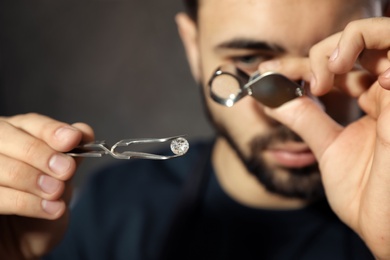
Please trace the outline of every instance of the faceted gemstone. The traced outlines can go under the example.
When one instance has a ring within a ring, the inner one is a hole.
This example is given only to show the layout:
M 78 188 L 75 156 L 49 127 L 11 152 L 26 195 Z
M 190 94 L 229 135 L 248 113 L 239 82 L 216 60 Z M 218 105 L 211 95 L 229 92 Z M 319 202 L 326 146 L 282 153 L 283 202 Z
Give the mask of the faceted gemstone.
M 185 154 L 188 150 L 189 148 L 189 144 L 187 140 L 184 138 L 180 137 L 178 138 L 177 138 L 172 141 L 170 146 L 173 153 L 177 155 L 181 155 Z

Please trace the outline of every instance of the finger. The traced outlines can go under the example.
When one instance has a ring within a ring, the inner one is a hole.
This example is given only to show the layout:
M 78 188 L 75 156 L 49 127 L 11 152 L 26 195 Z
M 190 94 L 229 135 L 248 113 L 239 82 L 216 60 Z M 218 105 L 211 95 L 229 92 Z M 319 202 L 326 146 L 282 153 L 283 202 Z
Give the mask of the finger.
M 387 57 L 387 50 L 375 50 L 363 49 L 358 58 L 358 61 L 361 67 L 368 71 L 374 75 L 378 76 L 379 75 L 385 71 L 390 67 L 390 62 L 388 58 Z
M 323 95 L 328 92 L 332 89 L 334 85 L 335 77 L 334 73 L 329 70 L 328 66 L 328 62 L 329 58 L 332 54 L 332 52 L 337 44 L 341 35 L 340 32 L 329 37 L 313 46 L 310 50 L 309 56 L 312 74 L 312 77 L 310 83 L 310 87 L 312 94 L 318 96 Z
M 87 143 L 91 142 L 95 140 L 95 137 L 93 129 L 88 125 L 84 123 L 78 122 L 80 123 L 76 123 L 72 124 L 72 127 L 74 127 L 82 132 L 83 134 L 81 142 L 83 143 Z M 83 158 L 81 157 L 75 157 L 74 160 L 75 160 L 77 165 L 81 165 L 80 164 L 83 160 Z
M 56 219 L 60 217 L 65 211 L 66 207 L 64 202 L 60 200 L 54 201 L 47 200 L 43 200 L 37 196 L 32 194 L 7 188 L 5 187 L 0 187 L 0 214 L 5 215 L 9 215 L 13 214 L 21 216 L 41 218 L 48 219 Z
M 309 60 L 306 58 L 286 56 L 287 57 L 281 57 L 263 62 L 259 65 L 259 69 L 260 73 L 271 72 L 275 72 L 280 73 L 295 81 L 299 80 L 303 80 L 307 82 L 311 80 L 312 73 L 311 73 Z
M 380 86 L 378 82 L 375 82 L 366 92 L 359 97 L 358 102 L 359 100 L 359 105 L 363 110 L 363 111 L 371 117 L 375 119 L 379 117 L 383 110 L 385 110 L 390 102 L 390 93 L 389 91 L 384 89 Z
M 345 73 L 351 70 L 363 50 L 367 50 L 362 56 L 361 62 L 363 66 L 368 67 L 378 75 L 383 72 L 389 67 L 389 63 L 378 57 L 386 57 L 386 55 L 378 55 L 379 52 L 369 50 L 387 50 L 390 46 L 390 32 L 388 29 L 390 26 L 390 18 L 381 18 L 377 17 L 366 19 L 353 21 L 348 24 L 342 34 L 340 40 L 329 61 L 329 69 L 335 73 Z M 373 66 L 374 62 L 378 65 Z
M 63 192 L 64 188 L 64 182 L 42 173 L 37 169 L 17 160 L 12 159 L 6 156 L 0 155 L 0 186 L 11 188 L 17 190 L 22 191 L 33 194 L 46 199 L 52 200 L 60 198 Z
M 326 150 L 339 134 L 342 129 L 342 127 L 338 124 L 325 113 L 320 106 L 317 105 L 314 101 L 307 97 L 301 97 L 286 103 L 280 107 L 275 109 L 265 108 L 265 113 L 288 127 L 298 134 L 310 147 L 318 160 L 320 160 Z
M 83 133 L 82 138 L 82 142 L 92 142 L 95 138 L 94 132 L 92 128 L 88 125 L 84 123 L 80 122 L 72 124 L 72 128 L 73 127 L 79 130 Z
M 4 121 L 0 121 L 0 153 L 6 156 L 23 162 L 34 167 L 40 171 L 58 179 L 63 180 L 69 179 L 73 174 L 75 170 L 75 161 L 71 157 L 53 150 L 47 143 L 30 135 L 23 131 Z
M 82 133 L 80 130 L 65 123 L 57 121 L 48 117 L 33 113 L 24 115 L 20 115 L 7 118 L 0 118 L 1 119 L 11 124 L 15 127 L 23 130 L 29 134 L 37 138 L 42 140 L 54 149 L 58 151 L 65 152 L 70 150 L 79 144 L 82 138 Z
M 307 82 L 311 81 L 313 75 L 311 70 L 309 58 L 289 57 L 283 57 L 263 62 L 260 64 L 259 69 L 261 73 L 269 72 L 269 71 L 281 73 L 293 80 L 303 80 Z M 329 82 L 325 89 L 323 88 L 324 93 L 319 93 L 322 95 L 329 91 L 334 87 L 338 88 L 350 96 L 355 97 L 359 96 L 374 82 L 375 78 L 366 71 L 359 69 L 361 70 L 354 70 L 347 74 L 335 75 L 329 72 L 330 77 Z M 323 58 L 321 46 L 321 51 L 317 50 L 322 54 L 318 55 L 313 51 L 313 55 L 311 59 L 313 60 L 322 58 L 322 62 L 312 61 L 314 63 L 326 64 L 327 60 Z M 325 65 L 321 70 L 329 71 Z M 314 69 L 320 70 L 317 65 Z M 318 94 L 318 92 L 314 94 Z
M 378 77 L 378 81 L 381 86 L 382 87 L 387 90 L 390 90 L 390 69 L 387 69 L 383 74 Z
M 334 80 L 333 87 L 337 88 L 351 97 L 358 98 L 375 82 L 376 78 L 371 74 L 364 70 L 354 70 L 346 74 L 339 75 L 335 75 Z

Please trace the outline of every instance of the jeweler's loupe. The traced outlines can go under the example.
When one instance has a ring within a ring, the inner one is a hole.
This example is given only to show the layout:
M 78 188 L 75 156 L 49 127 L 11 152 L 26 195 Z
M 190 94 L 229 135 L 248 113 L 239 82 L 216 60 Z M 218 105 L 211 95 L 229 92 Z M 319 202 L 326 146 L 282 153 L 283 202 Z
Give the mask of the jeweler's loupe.
M 272 108 L 277 107 L 297 97 L 304 95 L 304 82 L 299 84 L 289 79 L 285 76 L 281 74 L 272 72 L 261 74 L 258 71 L 250 76 L 233 65 L 225 65 L 218 68 L 214 73 L 209 82 L 210 92 L 211 98 L 218 103 L 230 107 L 247 95 L 251 96 L 264 105 Z

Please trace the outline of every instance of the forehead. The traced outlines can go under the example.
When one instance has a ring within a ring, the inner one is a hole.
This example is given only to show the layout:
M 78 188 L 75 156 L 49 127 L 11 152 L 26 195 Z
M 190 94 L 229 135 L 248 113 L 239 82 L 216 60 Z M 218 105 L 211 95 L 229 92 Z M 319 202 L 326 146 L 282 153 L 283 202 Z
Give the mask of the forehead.
M 232 38 L 254 38 L 273 42 L 288 49 L 294 48 L 296 51 L 310 48 L 311 45 L 327 36 L 340 30 L 350 21 L 372 15 L 370 9 L 370 2 L 375 2 L 375 0 L 272 0 L 202 0 L 200 3 L 198 20 L 200 32 L 207 40 L 211 44 L 217 44 L 225 39 L 228 40 Z
M 231 16 L 235 17 L 238 14 L 248 16 L 254 15 L 259 17 L 279 15 L 276 18 L 283 16 L 286 19 L 310 14 L 321 15 L 329 15 L 329 19 L 335 18 L 338 19 L 340 15 L 344 16 L 348 16 L 348 14 L 362 8 L 367 8 L 381 2 L 380 0 L 199 0 L 199 13 L 203 14 L 203 18 L 210 18 L 210 16 L 221 18 L 223 16 Z

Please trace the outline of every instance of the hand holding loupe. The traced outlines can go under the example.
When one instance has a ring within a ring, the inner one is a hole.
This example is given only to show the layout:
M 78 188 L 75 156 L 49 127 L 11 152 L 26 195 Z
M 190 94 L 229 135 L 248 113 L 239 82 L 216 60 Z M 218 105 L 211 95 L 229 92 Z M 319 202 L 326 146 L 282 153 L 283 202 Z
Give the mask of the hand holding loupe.
M 277 107 L 293 99 L 304 95 L 304 83 L 299 84 L 289 79 L 285 76 L 279 73 L 269 72 L 262 74 L 257 72 L 249 76 L 244 72 L 233 65 L 225 65 L 218 68 L 214 73 L 209 82 L 210 92 L 211 98 L 218 103 L 230 107 L 247 95 L 251 96 L 264 105 L 273 108 Z

